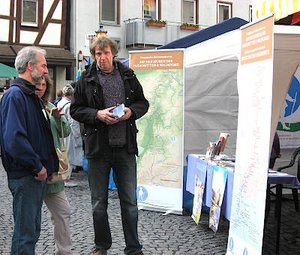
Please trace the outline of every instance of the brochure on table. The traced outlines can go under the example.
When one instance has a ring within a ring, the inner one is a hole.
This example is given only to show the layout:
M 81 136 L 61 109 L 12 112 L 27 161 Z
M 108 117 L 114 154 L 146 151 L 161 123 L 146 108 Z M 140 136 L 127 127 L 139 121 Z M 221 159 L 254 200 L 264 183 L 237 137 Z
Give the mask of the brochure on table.
M 227 169 L 221 166 L 215 165 L 214 168 L 213 180 L 212 185 L 212 204 L 210 208 L 209 219 L 209 227 L 216 233 L 218 229 L 219 222 L 221 214 L 221 208 L 224 195 L 225 188 L 227 177 Z
M 194 193 L 193 205 L 192 216 L 191 216 L 196 223 L 197 224 L 199 223 L 201 216 L 202 205 L 203 199 L 203 195 L 205 187 L 206 177 L 206 170 L 207 164 L 206 162 L 200 165 L 200 167 L 204 170 L 199 172 L 195 174 L 195 178 Z

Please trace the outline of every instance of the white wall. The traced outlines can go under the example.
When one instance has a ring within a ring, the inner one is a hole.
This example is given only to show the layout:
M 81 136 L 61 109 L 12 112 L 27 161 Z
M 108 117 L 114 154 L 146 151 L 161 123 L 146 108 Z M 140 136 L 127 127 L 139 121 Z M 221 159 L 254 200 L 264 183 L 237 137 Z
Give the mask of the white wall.
M 97 0 L 91 0 L 87 1 L 83 0 L 76 0 L 77 5 L 76 8 L 76 20 L 75 22 L 76 26 L 77 44 L 77 48 L 76 55 L 80 49 L 81 50 L 82 50 L 84 55 L 89 55 L 89 48 L 85 46 L 85 38 L 86 34 L 93 34 L 99 27 L 99 1 Z
M 57 91 L 63 88 L 66 84 L 66 68 L 57 66 L 55 72 L 56 70 L 56 91 Z
M 173 1 L 168 0 L 164 1 L 161 1 L 162 5 L 161 12 L 162 20 L 165 20 L 175 22 L 181 22 L 182 16 L 182 1 L 175 0 Z
M 206 26 L 210 26 L 216 24 L 217 20 L 217 0 L 214 1 L 210 0 L 200 0 L 199 6 L 200 20 L 200 24 Z M 252 3 L 252 0 L 220 0 L 220 2 L 228 3 L 232 3 L 232 17 L 238 17 L 246 20 L 249 21 L 249 7 Z

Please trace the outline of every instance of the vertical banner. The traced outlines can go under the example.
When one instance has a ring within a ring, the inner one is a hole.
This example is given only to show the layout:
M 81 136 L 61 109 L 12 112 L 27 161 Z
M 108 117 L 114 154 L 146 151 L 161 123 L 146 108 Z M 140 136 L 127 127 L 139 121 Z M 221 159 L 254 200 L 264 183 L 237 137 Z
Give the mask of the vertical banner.
M 273 26 L 274 22 L 273 16 L 241 28 L 241 52 L 240 61 L 237 78 L 239 97 L 239 106 L 237 139 L 235 172 L 229 234 L 227 250 L 227 254 L 261 254 L 263 234 L 266 191 L 268 172 L 272 107 L 273 65 Z
M 291 80 L 288 92 L 285 100 L 285 104 L 280 117 L 278 128 L 278 136 L 279 134 L 281 148 L 295 148 L 299 147 L 300 141 L 300 66 L 299 64 Z
M 149 112 L 137 123 L 139 132 L 138 134 L 139 156 L 137 159 L 138 163 L 138 185 L 137 189 L 138 203 L 139 208 L 166 212 L 182 213 L 182 198 L 183 156 L 183 116 L 184 112 L 183 105 L 184 79 L 183 64 L 184 50 L 160 50 L 147 51 L 130 52 L 130 66 L 134 71 L 143 87 L 145 96 L 149 100 L 150 104 Z

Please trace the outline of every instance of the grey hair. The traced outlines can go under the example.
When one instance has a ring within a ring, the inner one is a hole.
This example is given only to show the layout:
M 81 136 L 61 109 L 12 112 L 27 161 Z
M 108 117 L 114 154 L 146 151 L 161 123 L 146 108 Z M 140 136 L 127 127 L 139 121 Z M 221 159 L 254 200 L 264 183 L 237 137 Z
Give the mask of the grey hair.
M 15 60 L 15 67 L 18 73 L 21 74 L 25 72 L 26 70 L 27 65 L 30 61 L 34 64 L 38 63 L 37 62 L 37 55 L 41 54 L 44 56 L 46 56 L 46 52 L 44 49 L 34 46 L 28 46 L 23 48 L 18 52 L 18 53 Z
M 66 96 L 73 96 L 74 92 L 74 88 L 72 86 L 68 84 L 69 85 L 64 86 L 62 90 L 63 95 Z
M 118 52 L 118 46 L 116 42 L 114 40 L 104 36 L 103 37 L 97 38 L 95 38 L 90 47 L 90 52 L 93 57 L 95 57 L 95 48 L 98 47 L 102 50 L 107 46 L 110 46 L 113 56 L 117 56 Z

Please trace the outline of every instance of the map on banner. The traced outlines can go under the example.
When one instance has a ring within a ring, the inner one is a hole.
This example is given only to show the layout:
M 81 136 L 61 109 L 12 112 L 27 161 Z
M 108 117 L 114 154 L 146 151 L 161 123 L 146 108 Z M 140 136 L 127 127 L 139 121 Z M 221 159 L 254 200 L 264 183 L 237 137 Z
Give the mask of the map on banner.
M 130 66 L 134 71 L 143 87 L 145 96 L 151 105 L 146 115 L 137 122 L 138 134 L 139 157 L 137 157 L 138 169 L 137 177 L 138 183 L 137 191 L 139 208 L 156 210 L 167 212 L 182 213 L 182 187 L 183 165 L 183 57 L 183 50 L 173 50 L 171 51 L 147 51 L 130 53 Z
M 278 125 L 278 134 L 280 138 L 280 144 L 282 148 L 294 148 L 299 146 L 300 140 L 300 66 L 299 64 L 292 78 L 288 92 L 285 100 L 285 104 L 283 109 L 281 115 Z
M 138 163 L 141 165 L 138 176 L 140 183 L 152 183 L 156 185 L 165 185 L 171 187 L 177 187 L 178 183 L 181 178 L 181 172 L 177 168 L 181 168 L 182 156 L 182 131 L 183 127 L 182 100 L 183 87 L 182 84 L 182 71 L 176 70 L 157 70 L 155 71 L 136 71 L 140 81 L 143 84 L 151 84 L 151 86 L 144 86 L 144 92 L 150 103 L 150 109 L 146 116 L 138 122 L 138 128 L 144 131 L 140 133 L 138 138 L 139 152 Z

